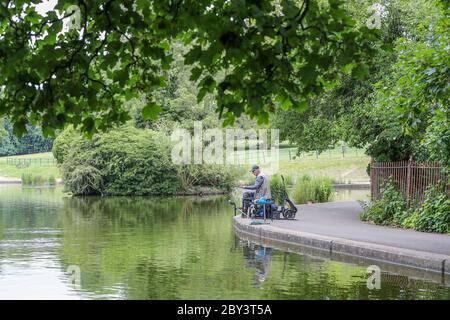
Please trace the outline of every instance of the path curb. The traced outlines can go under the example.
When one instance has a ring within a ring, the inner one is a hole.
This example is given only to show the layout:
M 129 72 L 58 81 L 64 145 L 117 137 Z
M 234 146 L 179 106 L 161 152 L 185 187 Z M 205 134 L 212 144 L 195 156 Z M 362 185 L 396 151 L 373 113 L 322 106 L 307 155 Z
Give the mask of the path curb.
M 326 251 L 329 251 L 331 255 L 335 253 L 353 256 L 421 269 L 436 272 L 443 274 L 450 274 L 450 256 L 407 249 L 351 240 L 344 239 L 285 229 L 269 225 L 250 225 L 251 220 L 235 216 L 233 219 L 234 228 L 241 233 L 253 235 L 259 238 L 281 243 L 287 243 L 296 246 L 303 246 L 315 248 Z

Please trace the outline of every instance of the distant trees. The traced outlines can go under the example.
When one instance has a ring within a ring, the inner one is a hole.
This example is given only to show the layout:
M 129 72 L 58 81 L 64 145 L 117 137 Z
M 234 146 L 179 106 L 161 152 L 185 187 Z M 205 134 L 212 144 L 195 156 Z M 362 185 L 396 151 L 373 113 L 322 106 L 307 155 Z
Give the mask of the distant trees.
M 298 146 L 300 151 L 323 150 L 335 145 L 339 141 L 345 141 L 351 146 L 368 148 L 366 153 L 378 161 L 395 161 L 408 160 L 411 156 L 418 160 L 429 160 L 438 161 L 445 167 L 450 168 L 449 154 L 450 148 L 450 86 L 448 81 L 450 77 L 449 42 L 449 10 L 443 1 L 418 1 L 413 4 L 409 1 L 398 0 L 389 2 L 386 7 L 387 15 L 382 21 L 383 25 L 381 38 L 384 44 L 392 47 L 392 50 L 384 50 L 378 47 L 373 59 L 368 61 L 369 71 L 363 81 L 350 75 L 345 76 L 335 88 L 328 90 L 309 101 L 312 108 L 303 113 L 296 113 L 292 111 L 278 111 L 273 125 L 281 129 L 281 137 L 287 139 Z M 354 11 L 357 16 L 364 6 L 349 3 L 350 11 Z
M 17 137 L 13 132 L 13 128 L 11 122 L 7 119 L 0 119 L 0 156 L 16 155 L 51 151 L 54 138 L 45 138 L 42 133 L 41 128 L 29 125 L 26 126 L 26 133 L 21 137 Z
M 269 114 L 280 108 L 302 110 L 308 108 L 307 97 L 320 93 L 339 79 L 344 70 L 357 77 L 367 73 L 366 59 L 373 53 L 373 43 L 378 41 L 379 31 L 355 22 L 342 0 L 313 1 L 309 0 L 259 1 L 223 0 L 150 1 L 145 0 L 127 1 L 77 1 L 59 0 L 55 8 L 43 14 L 36 10 L 36 1 L 11 0 L 0 2 L 0 116 L 6 115 L 10 118 L 17 133 L 24 133 L 30 119 L 40 124 L 45 135 L 50 135 L 67 124 L 78 126 L 91 135 L 131 118 L 123 103 L 140 95 L 145 97 L 141 115 L 154 120 L 163 107 L 155 99 L 156 91 L 165 86 L 168 80 L 164 72 L 171 67 L 173 46 L 179 41 L 188 47 L 183 56 L 183 63 L 192 67 L 190 79 L 198 84 L 197 100 L 202 101 L 207 94 L 212 94 L 217 104 L 216 111 L 226 125 L 233 123 L 237 117 L 246 114 L 262 123 L 268 123 Z M 63 19 L 78 13 L 80 24 L 66 32 L 63 28 Z M 76 4 L 79 10 L 67 10 Z

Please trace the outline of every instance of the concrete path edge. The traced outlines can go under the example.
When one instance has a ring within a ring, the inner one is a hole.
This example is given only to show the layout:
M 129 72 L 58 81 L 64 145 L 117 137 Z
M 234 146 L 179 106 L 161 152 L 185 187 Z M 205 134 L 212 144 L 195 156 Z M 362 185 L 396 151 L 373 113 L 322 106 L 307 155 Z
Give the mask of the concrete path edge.
M 360 257 L 390 263 L 436 272 L 443 274 L 450 274 L 450 256 L 382 245 L 339 238 L 303 232 L 276 227 L 268 224 L 262 225 L 250 225 L 251 220 L 235 216 L 233 219 L 234 228 L 241 233 L 253 235 L 261 239 L 265 239 L 281 243 L 287 243 L 292 245 L 312 247 L 318 249 L 341 254 Z

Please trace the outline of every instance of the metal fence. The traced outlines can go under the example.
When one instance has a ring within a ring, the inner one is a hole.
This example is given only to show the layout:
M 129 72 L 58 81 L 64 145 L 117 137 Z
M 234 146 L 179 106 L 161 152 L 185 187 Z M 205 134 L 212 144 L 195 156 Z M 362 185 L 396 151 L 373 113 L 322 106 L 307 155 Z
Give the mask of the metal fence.
M 443 171 L 438 163 L 430 162 L 400 161 L 402 162 L 372 162 L 370 166 L 371 194 L 373 200 L 379 199 L 382 191 L 383 185 L 388 179 L 392 179 L 397 188 L 404 196 L 407 202 L 408 206 L 414 202 L 423 202 L 424 196 L 427 187 L 443 182 L 447 188 L 447 192 L 450 192 L 448 177 Z
M 0 164 L 13 165 L 13 166 L 22 167 L 27 167 L 36 166 L 41 167 L 50 166 L 54 166 L 57 164 L 56 159 L 52 158 L 18 158 L 20 157 L 12 158 L 7 157 L 5 158 L 0 158 Z
M 363 149 L 353 148 L 344 146 L 336 148 L 327 150 L 321 152 L 317 151 L 303 152 L 298 155 L 297 152 L 297 148 L 281 148 L 278 150 L 279 160 L 282 161 L 296 161 L 307 160 L 330 159 L 360 158 L 366 158 L 367 156 Z M 265 162 L 265 158 L 269 156 L 270 152 L 263 152 L 256 150 L 247 150 L 243 151 L 234 151 L 234 158 L 243 163 L 246 158 L 258 159 L 254 161 L 256 162 L 260 161 Z

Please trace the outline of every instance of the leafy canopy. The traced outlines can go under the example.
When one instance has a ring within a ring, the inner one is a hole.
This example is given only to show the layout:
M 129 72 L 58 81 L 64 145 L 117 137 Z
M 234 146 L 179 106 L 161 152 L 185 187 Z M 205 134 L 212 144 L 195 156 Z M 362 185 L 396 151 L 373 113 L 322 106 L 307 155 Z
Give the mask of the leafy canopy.
M 0 116 L 5 114 L 11 118 L 17 133 L 24 132 L 27 121 L 42 123 L 43 133 L 49 135 L 69 122 L 90 134 L 125 121 L 129 118 L 124 102 L 141 95 L 145 96 L 146 104 L 142 111 L 144 117 L 155 118 L 161 109 L 154 99 L 155 92 L 166 84 L 163 70 L 169 69 L 171 64 L 171 46 L 181 42 L 189 48 L 184 57 L 184 63 L 191 66 L 191 80 L 198 81 L 198 99 L 202 100 L 206 94 L 213 94 L 217 101 L 217 111 L 227 125 L 234 122 L 235 118 L 245 113 L 263 123 L 268 123 L 269 113 L 278 108 L 302 110 L 307 107 L 307 96 L 318 93 L 335 82 L 341 69 L 362 76 L 368 71 L 362 62 L 371 51 L 371 43 L 377 39 L 377 29 L 370 30 L 363 24 L 357 25 L 345 8 L 341 0 L 316 1 L 304 0 L 188 0 L 154 1 L 143 0 L 107 1 L 59 0 L 55 8 L 41 15 L 35 9 L 41 1 L 10 0 L 0 3 Z M 63 18 L 74 18 L 78 11 L 65 11 L 75 3 L 80 8 L 80 29 L 63 30 Z

